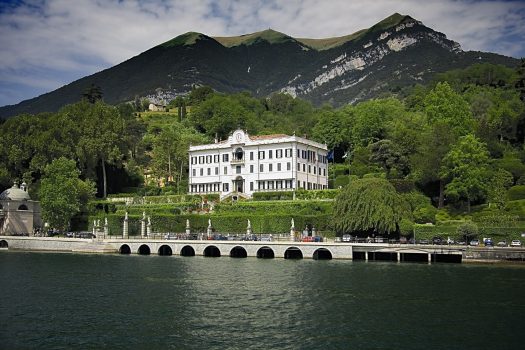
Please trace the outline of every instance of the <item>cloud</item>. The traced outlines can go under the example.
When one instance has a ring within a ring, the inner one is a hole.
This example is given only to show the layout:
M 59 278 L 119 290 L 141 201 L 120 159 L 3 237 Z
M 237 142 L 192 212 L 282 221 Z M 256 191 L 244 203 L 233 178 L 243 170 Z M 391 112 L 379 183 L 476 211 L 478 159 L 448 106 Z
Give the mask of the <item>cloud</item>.
M 268 0 L 109 0 L 105 1 L 87 0 L 29 0 L 22 2 L 0 4 L 0 97 L 0 106 L 34 96 L 35 91 L 46 92 L 81 77 L 112 66 L 185 32 L 196 31 L 212 36 L 238 35 L 272 28 L 292 36 L 317 38 L 346 35 L 370 26 L 395 12 L 410 15 L 461 44 L 464 49 L 496 52 L 516 57 L 525 56 L 525 4 L 519 1 L 500 1 L 486 0 L 472 1 L 404 0 L 400 1 L 384 0 L 369 1 L 343 0 L 320 1 L 316 0 L 290 0 L 286 1 Z M 19 91 L 6 94 L 10 87 Z

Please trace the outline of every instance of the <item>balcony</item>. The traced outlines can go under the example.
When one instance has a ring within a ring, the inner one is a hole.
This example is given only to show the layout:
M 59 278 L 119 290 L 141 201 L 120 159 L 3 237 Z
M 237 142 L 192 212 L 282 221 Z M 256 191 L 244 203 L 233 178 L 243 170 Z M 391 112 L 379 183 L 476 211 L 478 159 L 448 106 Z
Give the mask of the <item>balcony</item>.
M 242 165 L 246 162 L 245 161 L 242 157 L 241 159 L 232 158 L 230 162 L 231 165 Z

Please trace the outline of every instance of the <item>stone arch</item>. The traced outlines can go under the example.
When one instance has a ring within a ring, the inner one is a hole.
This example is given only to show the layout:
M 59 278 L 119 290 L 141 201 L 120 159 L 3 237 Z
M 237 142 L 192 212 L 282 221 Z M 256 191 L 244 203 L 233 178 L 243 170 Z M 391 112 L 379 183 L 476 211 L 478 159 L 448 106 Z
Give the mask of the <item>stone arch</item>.
M 247 253 L 246 249 L 240 246 L 236 246 L 230 250 L 230 257 L 235 258 L 245 258 L 247 257 Z
M 206 257 L 220 257 L 221 255 L 219 248 L 215 246 L 211 245 L 205 248 L 203 254 Z
M 151 250 L 149 246 L 145 244 L 142 244 L 138 249 L 138 254 L 143 255 L 149 255 L 151 254 Z
M 169 245 L 161 245 L 158 250 L 158 255 L 161 256 L 170 256 L 174 253 Z
M 18 209 L 18 210 L 27 211 L 28 209 L 27 205 L 23 204 L 19 206 Z
M 285 251 L 284 255 L 284 259 L 301 259 L 303 258 L 303 254 L 301 250 L 297 247 L 290 247 Z
M 316 260 L 331 260 L 333 257 L 331 251 L 326 248 L 320 248 L 316 250 L 315 250 L 313 254 L 313 259 Z
M 267 259 L 271 259 L 275 258 L 275 254 L 273 250 L 269 247 L 268 246 L 264 246 L 260 248 L 259 248 L 257 252 L 257 258 Z
M 183 256 L 195 256 L 195 249 L 191 246 L 189 245 L 185 245 L 181 250 L 180 255 Z
M 0 240 L 0 248 L 8 248 L 8 242 L 5 240 Z
M 131 247 L 130 249 L 129 245 L 126 244 L 122 245 L 119 249 L 119 253 L 122 254 L 131 254 Z

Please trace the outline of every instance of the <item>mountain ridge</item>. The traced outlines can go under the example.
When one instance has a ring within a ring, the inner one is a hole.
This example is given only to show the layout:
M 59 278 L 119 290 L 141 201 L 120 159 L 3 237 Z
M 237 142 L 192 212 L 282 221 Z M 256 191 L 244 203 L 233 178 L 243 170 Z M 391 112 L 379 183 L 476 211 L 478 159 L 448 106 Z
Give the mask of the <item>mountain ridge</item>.
M 79 100 L 83 92 L 92 84 L 101 87 L 106 102 L 114 104 L 133 100 L 136 96 L 149 98 L 153 102 L 165 102 L 190 90 L 194 85 L 208 85 L 218 91 L 230 93 L 244 91 L 263 97 L 275 92 L 283 92 L 310 100 L 316 104 L 329 103 L 340 105 L 374 97 L 389 91 L 418 83 L 428 82 L 434 74 L 452 69 L 463 68 L 477 62 L 486 62 L 511 66 L 518 64 L 516 59 L 492 53 L 462 51 L 460 45 L 409 16 L 396 13 L 368 28 L 346 36 L 320 39 L 294 38 L 283 33 L 270 29 L 234 37 L 213 37 L 197 32 L 187 32 L 112 67 L 74 81 L 58 89 L 15 105 L 0 107 L 0 117 L 7 117 L 23 113 L 34 113 L 57 110 L 62 106 Z

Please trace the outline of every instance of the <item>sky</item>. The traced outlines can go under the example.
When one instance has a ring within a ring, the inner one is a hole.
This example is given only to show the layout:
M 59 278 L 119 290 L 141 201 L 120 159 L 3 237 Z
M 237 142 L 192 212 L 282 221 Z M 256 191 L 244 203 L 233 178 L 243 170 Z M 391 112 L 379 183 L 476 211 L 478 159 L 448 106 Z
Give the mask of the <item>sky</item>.
M 211 36 L 235 36 L 271 28 L 294 37 L 321 38 L 346 35 L 371 26 L 396 12 L 413 17 L 429 27 L 445 34 L 450 39 L 459 42 L 464 50 L 488 51 L 518 58 L 525 57 L 525 1 L 481 0 L 218 0 L 0 0 L 0 106 L 17 103 L 53 90 L 85 76 L 113 66 L 188 31 L 198 32 Z

